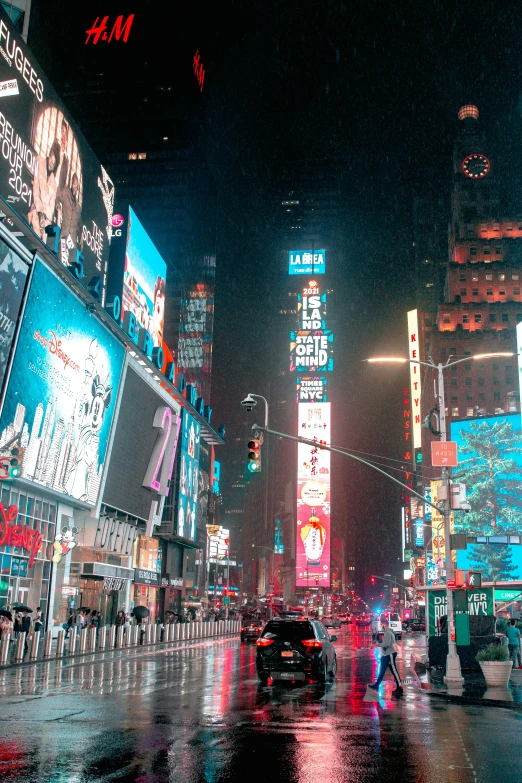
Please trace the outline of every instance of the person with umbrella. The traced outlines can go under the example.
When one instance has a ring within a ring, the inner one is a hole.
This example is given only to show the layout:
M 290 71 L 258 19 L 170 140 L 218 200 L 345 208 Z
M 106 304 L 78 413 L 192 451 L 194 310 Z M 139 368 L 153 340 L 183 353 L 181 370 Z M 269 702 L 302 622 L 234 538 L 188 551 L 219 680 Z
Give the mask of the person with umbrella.
M 32 611 L 29 607 L 24 606 L 22 609 L 21 632 L 26 634 L 25 640 L 24 651 L 28 651 L 28 640 L 31 634 L 33 627 L 32 619 L 30 615 Z
M 150 613 L 148 608 L 143 606 L 137 606 L 133 609 L 132 614 L 136 620 L 136 624 L 140 626 L 140 645 L 143 644 L 143 638 L 145 634 L 145 630 L 142 626 L 142 621 L 149 616 Z

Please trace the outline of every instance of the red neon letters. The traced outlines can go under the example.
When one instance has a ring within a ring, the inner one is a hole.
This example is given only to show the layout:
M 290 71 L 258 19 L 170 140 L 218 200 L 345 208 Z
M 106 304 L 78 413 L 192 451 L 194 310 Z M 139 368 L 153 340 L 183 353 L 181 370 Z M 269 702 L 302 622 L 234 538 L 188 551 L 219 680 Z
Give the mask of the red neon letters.
M 122 39 L 125 44 L 128 40 L 134 17 L 134 14 L 130 14 L 124 23 L 123 18 L 123 14 L 117 17 L 109 33 L 107 24 L 109 16 L 103 17 L 100 23 L 100 17 L 97 17 L 93 25 L 90 29 L 85 31 L 87 36 L 85 43 L 86 45 L 90 43 L 92 38 L 92 44 L 97 45 L 100 40 L 110 42 L 114 39 L 118 41 Z
M 11 524 L 17 519 L 18 513 L 18 506 L 12 505 L 6 510 L 3 504 L 0 502 L 0 547 L 5 546 L 10 546 L 20 548 L 30 553 L 29 568 L 33 567 L 35 558 L 41 547 L 43 539 L 41 533 L 24 525 Z

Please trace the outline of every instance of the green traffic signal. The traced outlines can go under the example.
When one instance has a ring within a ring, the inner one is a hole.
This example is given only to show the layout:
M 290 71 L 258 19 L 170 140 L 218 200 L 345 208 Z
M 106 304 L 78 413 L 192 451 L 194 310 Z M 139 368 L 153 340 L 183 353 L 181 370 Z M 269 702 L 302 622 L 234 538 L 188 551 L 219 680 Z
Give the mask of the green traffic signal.
M 11 449 L 11 457 L 10 461 L 9 474 L 11 478 L 16 478 L 20 477 L 21 473 L 21 469 L 24 449 L 16 446 Z
M 248 463 L 247 467 L 250 472 L 255 473 L 259 473 L 261 469 L 261 455 L 260 451 L 261 445 L 260 440 L 255 439 L 248 442 L 248 450 L 249 448 L 248 457 Z

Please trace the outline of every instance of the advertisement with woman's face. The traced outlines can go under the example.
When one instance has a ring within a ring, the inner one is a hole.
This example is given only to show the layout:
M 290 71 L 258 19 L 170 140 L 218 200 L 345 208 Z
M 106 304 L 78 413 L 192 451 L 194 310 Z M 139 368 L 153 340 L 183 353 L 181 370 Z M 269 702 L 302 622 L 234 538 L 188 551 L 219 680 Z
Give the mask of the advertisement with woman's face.
M 90 283 L 97 276 L 104 287 L 107 272 L 114 194 L 113 184 L 67 111 L 26 44 L 0 7 L 0 85 L 8 84 L 10 89 L 1 93 L 0 116 L 0 196 L 7 201 L 41 241 L 51 246 L 65 267 L 74 262 L 80 252 L 84 268 L 84 284 Z M 51 238 L 46 230 L 52 223 L 60 228 L 60 236 Z

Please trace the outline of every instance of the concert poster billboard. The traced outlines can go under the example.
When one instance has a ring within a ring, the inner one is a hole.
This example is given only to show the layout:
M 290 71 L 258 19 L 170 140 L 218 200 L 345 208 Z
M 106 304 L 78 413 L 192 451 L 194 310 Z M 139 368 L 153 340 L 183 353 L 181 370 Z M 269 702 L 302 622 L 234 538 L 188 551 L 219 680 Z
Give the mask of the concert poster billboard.
M 29 267 L 12 249 L 7 243 L 0 239 L 0 391 L 2 390 L 8 367 L 16 328 L 24 297 L 28 278 Z
M 124 347 L 87 310 L 85 306 L 38 258 L 35 264 L 0 419 L 0 454 L 8 454 L 9 450 L 1 451 L 4 444 L 15 442 L 24 449 L 20 477 L 54 490 L 73 500 L 81 501 L 94 506 L 97 502 L 124 358 Z
M 298 448 L 297 503 L 296 557 L 296 587 L 330 587 L 330 452 L 319 448 L 299 443 Z M 298 436 L 325 442 L 331 444 L 331 403 L 299 403 L 298 408 Z
M 166 264 L 132 207 L 128 207 L 113 216 L 113 237 L 111 249 L 111 260 L 108 287 L 109 294 L 119 296 L 122 304 L 121 318 L 127 310 L 133 313 L 139 326 L 149 332 L 155 347 L 161 347 L 163 340 L 165 305 Z
M 112 229 L 111 223 L 114 199 L 114 185 L 57 94 L 30 50 L 3 10 L 0 7 L 0 163 L 0 195 L 43 243 L 50 244 L 45 228 L 54 223 L 61 229 L 58 241 L 53 249 L 65 267 L 77 260 L 77 252 L 82 253 L 84 273 L 81 283 L 87 287 L 97 278 L 101 299 L 103 304 Z

